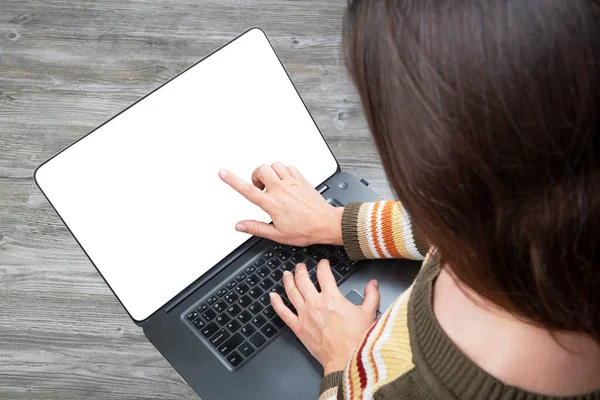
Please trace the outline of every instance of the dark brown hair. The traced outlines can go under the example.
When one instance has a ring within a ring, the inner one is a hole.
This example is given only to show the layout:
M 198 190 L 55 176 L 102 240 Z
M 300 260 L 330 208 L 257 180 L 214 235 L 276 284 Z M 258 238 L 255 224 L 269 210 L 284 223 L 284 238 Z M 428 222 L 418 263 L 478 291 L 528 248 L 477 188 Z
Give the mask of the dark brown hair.
M 354 0 L 349 3 L 344 26 L 345 61 L 361 96 L 367 118 L 391 184 L 413 219 L 414 225 L 437 247 L 443 261 L 449 265 L 455 278 L 491 302 L 518 317 L 551 330 L 580 331 L 600 340 L 600 123 L 600 4 L 593 0 Z

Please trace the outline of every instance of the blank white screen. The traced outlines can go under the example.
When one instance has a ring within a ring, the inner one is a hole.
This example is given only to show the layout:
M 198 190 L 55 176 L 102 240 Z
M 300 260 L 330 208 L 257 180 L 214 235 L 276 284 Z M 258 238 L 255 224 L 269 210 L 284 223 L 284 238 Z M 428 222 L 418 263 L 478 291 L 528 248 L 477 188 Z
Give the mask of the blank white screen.
M 193 67 L 40 167 L 36 173 L 36 181 L 132 317 L 137 320 L 145 319 L 248 239 L 247 235 L 233 231 L 235 223 L 243 219 L 269 220 L 267 215 L 224 184 L 217 176 L 219 168 L 225 168 L 248 180 L 253 170 L 261 164 L 277 161 L 296 166 L 315 187 L 336 172 L 337 164 L 263 33 L 254 28 Z

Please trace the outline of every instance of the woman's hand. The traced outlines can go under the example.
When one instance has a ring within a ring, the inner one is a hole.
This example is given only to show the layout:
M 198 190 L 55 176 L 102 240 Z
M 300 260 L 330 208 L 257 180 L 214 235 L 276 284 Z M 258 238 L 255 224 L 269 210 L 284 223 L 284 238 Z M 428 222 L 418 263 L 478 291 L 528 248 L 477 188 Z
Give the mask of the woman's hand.
M 228 171 L 223 170 L 219 171 L 219 175 L 223 181 L 245 197 L 268 213 L 272 220 L 273 224 L 250 220 L 240 221 L 236 226 L 236 230 L 269 239 L 284 244 L 299 246 L 306 246 L 317 243 L 324 244 L 342 245 L 342 220 L 343 208 L 337 208 L 330 205 L 325 200 L 294 167 L 287 167 L 278 161 L 271 166 L 264 165 L 256 169 L 252 175 L 252 185 Z
M 364 303 L 360 306 L 356 306 L 343 296 L 337 286 L 328 261 L 323 259 L 317 266 L 317 278 L 322 291 L 319 293 L 309 277 L 305 264 L 298 264 L 294 275 L 286 270 L 283 279 L 285 290 L 291 304 L 295 307 L 297 314 L 291 311 L 284 303 L 281 297 L 275 293 L 271 293 L 271 302 L 274 309 L 284 322 L 289 326 L 310 352 L 323 366 L 325 375 L 344 369 L 357 346 L 375 319 L 380 299 L 377 282 L 373 280 L 366 285 Z

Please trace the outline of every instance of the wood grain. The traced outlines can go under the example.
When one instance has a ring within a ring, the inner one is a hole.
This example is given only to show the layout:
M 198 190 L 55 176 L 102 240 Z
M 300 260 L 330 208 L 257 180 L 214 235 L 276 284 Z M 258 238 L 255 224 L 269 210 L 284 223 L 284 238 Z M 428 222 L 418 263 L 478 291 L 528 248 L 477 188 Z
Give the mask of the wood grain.
M 195 394 L 134 325 L 32 181 L 33 171 L 40 163 L 191 64 L 252 25 L 264 28 L 344 170 L 369 180 L 375 190 L 388 198 L 391 194 L 366 125 L 357 95 L 341 62 L 340 37 L 345 0 L 212 0 L 208 1 L 124 0 L 81 1 L 61 0 L 1 0 L 0 5 L 0 234 L 4 236 L 0 241 L 0 399 L 159 398 L 163 399 L 194 398 Z

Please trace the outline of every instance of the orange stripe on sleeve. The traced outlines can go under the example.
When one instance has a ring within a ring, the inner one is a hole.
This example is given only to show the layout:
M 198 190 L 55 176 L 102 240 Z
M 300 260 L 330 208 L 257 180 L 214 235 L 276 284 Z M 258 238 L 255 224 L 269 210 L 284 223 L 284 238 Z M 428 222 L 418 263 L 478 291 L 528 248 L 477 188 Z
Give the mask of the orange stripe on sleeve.
M 395 202 L 391 201 L 387 201 L 385 205 L 382 214 L 382 235 L 387 249 L 392 258 L 401 258 L 402 256 L 394 239 L 392 227 L 395 221 L 393 221 L 392 212 Z

